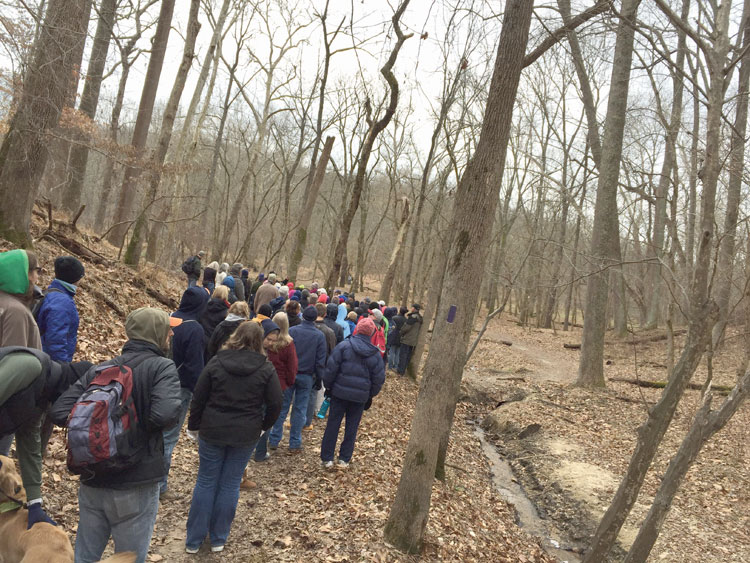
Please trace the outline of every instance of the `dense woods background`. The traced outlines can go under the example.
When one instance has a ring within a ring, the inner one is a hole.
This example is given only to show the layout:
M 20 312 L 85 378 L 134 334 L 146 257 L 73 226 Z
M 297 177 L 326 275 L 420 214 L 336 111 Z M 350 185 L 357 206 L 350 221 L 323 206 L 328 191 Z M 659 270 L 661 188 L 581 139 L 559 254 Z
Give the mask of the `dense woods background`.
M 381 297 L 395 303 L 426 302 L 428 322 L 436 318 L 432 350 L 423 370 L 422 389 L 442 391 L 420 394 L 402 481 L 386 535 L 404 550 L 418 550 L 426 523 L 432 474 L 440 475 L 476 312 L 510 311 L 522 325 L 567 330 L 572 324 L 584 324 L 578 385 L 604 387 L 603 352 L 606 331 L 620 338 L 637 329 L 666 328 L 668 386 L 641 431 L 632 463 L 587 557 L 593 562 L 611 547 L 688 383 L 702 360 L 710 365 L 696 425 L 713 432 L 693 434 L 671 475 L 678 484 L 703 443 L 733 415 L 748 390 L 747 357 L 737 367 L 738 385 L 720 409 L 711 411 L 711 357 L 722 346 L 727 324 L 750 323 L 747 295 L 750 251 L 745 165 L 750 45 L 750 2 L 624 1 L 590 3 L 510 1 L 503 6 L 481 0 L 403 1 L 397 6 L 337 1 L 151 0 L 0 0 L 0 201 L 0 230 L 7 239 L 27 244 L 33 204 L 45 201 L 116 246 L 126 264 L 155 263 L 175 270 L 185 256 L 205 248 L 211 260 L 241 262 L 256 271 L 288 272 L 294 278 L 365 291 L 366 276 L 382 282 Z M 666 511 L 661 502 L 650 516 L 632 560 L 647 555 Z M 424 515 L 406 535 L 395 537 L 400 518 L 415 511 Z M 404 497 L 415 479 L 425 484 L 422 500 Z M 430 442 L 426 466 L 408 468 Z M 450 304 L 459 305 L 456 324 L 443 321 Z M 443 425 L 423 425 L 437 413 L 449 413 Z M 684 345 L 674 344 L 677 325 L 688 331 Z

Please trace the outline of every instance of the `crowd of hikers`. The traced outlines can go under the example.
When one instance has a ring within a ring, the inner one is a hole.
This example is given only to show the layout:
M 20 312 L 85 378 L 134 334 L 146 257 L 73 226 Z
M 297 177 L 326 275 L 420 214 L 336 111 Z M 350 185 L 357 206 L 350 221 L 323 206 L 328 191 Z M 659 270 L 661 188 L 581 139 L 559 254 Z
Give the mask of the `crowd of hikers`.
M 264 462 L 284 445 L 291 457 L 303 450 L 305 430 L 327 415 L 320 451 L 322 469 L 347 469 L 352 459 L 360 421 L 385 382 L 386 370 L 404 376 L 423 322 L 419 304 L 399 308 L 333 288 L 330 292 L 314 283 L 308 288 L 271 273 L 251 278 L 243 265 L 213 262 L 203 266 L 205 251 L 190 257 L 181 265 L 188 282 L 176 312 L 146 307 L 131 311 L 124 324 L 127 340 L 118 356 L 97 365 L 75 360 L 79 319 L 75 301 L 78 282 L 85 276 L 85 268 L 77 258 L 63 255 L 54 261 L 54 279 L 43 292 L 37 285 L 42 269 L 34 252 L 19 250 L 0 253 L 0 455 L 8 457 L 13 441 L 26 496 L 29 528 L 40 521 L 56 525 L 42 507 L 42 459 L 54 425 L 65 427 L 68 470 L 80 475 L 79 516 L 75 545 L 75 563 L 97 562 L 112 537 L 116 552 L 135 551 L 138 563 L 146 560 L 159 504 L 179 497 L 168 485 L 173 450 L 182 436 L 197 443 L 198 472 L 187 517 L 185 551 L 194 555 L 208 539 L 211 552 L 221 552 L 227 543 L 241 488 L 254 488 L 247 462 Z M 346 428 L 335 459 L 342 421 Z M 23 504 L 5 491 L 6 500 Z

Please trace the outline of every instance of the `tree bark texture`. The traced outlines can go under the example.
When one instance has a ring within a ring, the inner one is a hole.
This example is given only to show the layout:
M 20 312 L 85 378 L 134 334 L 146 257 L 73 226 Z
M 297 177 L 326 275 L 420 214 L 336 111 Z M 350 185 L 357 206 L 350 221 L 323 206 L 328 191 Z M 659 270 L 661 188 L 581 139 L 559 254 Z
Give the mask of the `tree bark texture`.
M 588 279 L 582 346 L 577 385 L 588 387 L 605 387 L 603 368 L 604 334 L 606 327 L 609 269 L 616 266 L 620 258 L 619 226 L 617 204 L 618 186 L 634 39 L 634 23 L 640 0 L 624 0 L 620 13 L 610 85 L 610 91 L 618 94 L 609 96 L 602 149 L 600 171 L 598 183 L 590 248 L 592 273 Z
M 198 20 L 200 8 L 200 0 L 191 0 L 182 58 L 164 111 L 156 150 L 152 157 L 149 172 L 149 185 L 144 203 L 137 218 L 124 260 L 126 264 L 137 266 L 140 261 L 142 244 L 148 227 L 147 214 L 151 207 L 155 203 L 162 177 L 162 170 L 172 137 L 174 124 L 179 104 L 194 56 L 196 40 L 201 26 Z
M 489 239 L 496 209 L 511 126 L 513 109 L 529 32 L 533 0 L 513 0 L 507 4 L 483 122 L 475 153 L 471 158 L 458 186 L 450 231 L 455 233 L 449 254 L 448 265 L 431 344 L 414 413 L 409 441 L 398 488 L 385 530 L 385 539 L 402 551 L 414 553 L 420 551 L 429 514 L 432 485 L 438 461 L 441 440 L 450 431 L 480 288 L 476 282 L 484 270 Z M 449 308 L 456 305 L 456 315 L 452 322 L 446 322 Z
M 174 8 L 175 0 L 162 0 L 160 12 L 156 29 L 152 44 L 152 48 L 138 110 L 131 143 L 134 150 L 134 165 L 126 168 L 115 216 L 115 223 L 121 223 L 111 230 L 108 239 L 114 245 L 120 247 L 123 243 L 128 230 L 134 204 L 136 197 L 139 177 L 142 171 L 143 164 L 142 160 L 150 126 L 155 100 L 166 51 Z
M 98 13 L 98 21 L 83 90 L 78 109 L 84 116 L 93 121 L 96 115 L 103 75 L 114 24 L 117 0 L 102 0 Z M 70 178 L 66 186 L 63 205 L 68 212 L 75 213 L 80 207 L 89 152 L 87 144 L 89 137 L 84 133 L 79 132 L 70 152 L 68 167 Z
M 30 243 L 29 233 L 32 209 L 48 156 L 48 142 L 47 131 L 57 126 L 65 103 L 70 99 L 76 84 L 77 69 L 75 64 L 80 64 L 76 46 L 85 40 L 91 4 L 91 0 L 50 0 L 34 51 L 31 65 L 28 69 L 19 104 L 0 149 L 0 200 L 4 201 L 0 214 L 0 236 L 18 243 Z

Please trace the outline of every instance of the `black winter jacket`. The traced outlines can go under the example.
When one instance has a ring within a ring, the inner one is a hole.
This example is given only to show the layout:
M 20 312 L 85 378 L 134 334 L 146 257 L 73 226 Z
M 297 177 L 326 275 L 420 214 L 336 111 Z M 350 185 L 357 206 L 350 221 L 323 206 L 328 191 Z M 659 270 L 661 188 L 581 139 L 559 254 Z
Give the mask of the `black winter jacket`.
M 232 320 L 224 320 L 216 327 L 206 348 L 206 352 L 205 359 L 207 364 L 210 359 L 214 357 L 241 323 L 247 320 L 243 318 Z
M 211 298 L 208 302 L 204 311 L 200 319 L 200 323 L 204 330 L 206 342 L 209 341 L 215 329 L 227 316 L 229 307 L 224 300 L 216 298 Z
M 133 369 L 133 397 L 140 426 L 143 432 L 143 447 L 146 453 L 139 463 L 123 472 L 95 474 L 89 477 L 82 475 L 81 482 L 92 487 L 119 489 L 126 489 L 161 481 L 166 474 L 166 467 L 164 457 L 163 431 L 175 425 L 179 419 L 180 403 L 180 383 L 174 362 L 164 356 L 163 351 L 153 344 L 138 340 L 129 340 L 123 347 L 121 356 L 104 364 L 113 364 L 117 361 L 126 364 L 138 364 Z M 50 416 L 56 425 L 65 426 L 68 417 L 77 400 L 84 392 L 95 375 L 95 369 L 89 369 L 85 376 L 72 385 L 51 407 Z
M 0 436 L 4 436 L 15 432 L 27 423 L 37 421 L 43 414 L 49 405 L 59 398 L 61 394 L 80 378 L 93 364 L 89 362 L 59 363 L 51 360 L 47 354 L 38 350 L 24 347 L 2 347 L 0 351 L 0 360 L 13 353 L 25 353 L 35 356 L 41 364 L 42 368 L 41 375 L 34 380 L 30 385 L 9 397 L 0 407 Z
M 257 441 L 262 431 L 270 429 L 278 418 L 282 404 L 281 387 L 273 364 L 263 355 L 248 349 L 240 350 L 220 350 L 205 367 L 194 390 L 188 421 L 188 430 L 199 430 L 201 439 L 220 446 L 248 447 Z
M 344 339 L 343 332 L 343 328 L 337 324 L 336 320 L 338 315 L 338 306 L 333 304 L 328 304 L 326 307 L 326 316 L 324 320 L 325 324 L 333 331 L 336 338 L 336 342 L 337 344 L 341 343 Z

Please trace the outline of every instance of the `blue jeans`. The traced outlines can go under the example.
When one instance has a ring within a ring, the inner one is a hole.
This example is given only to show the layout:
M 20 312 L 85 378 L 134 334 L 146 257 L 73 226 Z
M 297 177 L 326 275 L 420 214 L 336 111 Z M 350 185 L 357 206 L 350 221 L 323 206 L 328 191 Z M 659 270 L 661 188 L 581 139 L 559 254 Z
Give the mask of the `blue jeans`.
M 331 397 L 328 419 L 321 446 L 321 460 L 325 462 L 333 460 L 340 427 L 342 420 L 346 418 L 344 438 L 339 449 L 339 460 L 349 463 L 352 456 L 359 426 L 364 410 L 365 403 L 359 403 Z
M 304 374 L 297 374 L 294 385 L 284 391 L 282 409 L 280 414 L 270 434 L 269 441 L 272 447 L 277 447 L 283 437 L 283 424 L 291 405 L 292 406 L 290 435 L 289 444 L 289 449 L 300 449 L 302 446 L 302 428 L 306 418 L 310 394 L 313 383 L 313 376 Z
M 14 434 L 10 434 L 0 438 L 0 455 L 8 457 L 10 452 L 10 449 L 14 439 Z
M 400 350 L 400 346 L 396 345 L 389 348 L 387 352 L 388 368 L 395 371 L 397 370 L 399 364 Z
M 181 430 L 188 411 L 192 397 L 192 393 L 188 388 L 181 387 L 181 402 L 179 418 L 177 425 L 163 432 L 164 450 L 164 455 L 167 471 L 163 479 L 160 484 L 160 495 L 167 491 L 168 485 L 167 483 L 169 471 L 171 466 L 172 455 L 180 436 Z
M 408 345 L 400 344 L 398 370 L 399 375 L 403 375 L 406 373 L 411 357 L 414 347 Z
M 199 548 L 208 534 L 212 546 L 224 546 L 227 540 L 235 514 L 240 492 L 240 485 L 244 471 L 255 445 L 242 447 L 221 446 L 209 443 L 201 438 L 199 442 L 199 468 L 187 522 L 186 548 Z
M 137 563 L 144 563 L 147 555 L 158 511 L 159 483 L 153 483 L 128 489 L 95 488 L 81 483 L 78 494 L 79 504 L 79 520 L 75 544 L 75 563 L 93 563 L 99 561 L 111 535 L 115 545 L 115 552 L 132 551 L 137 552 Z

